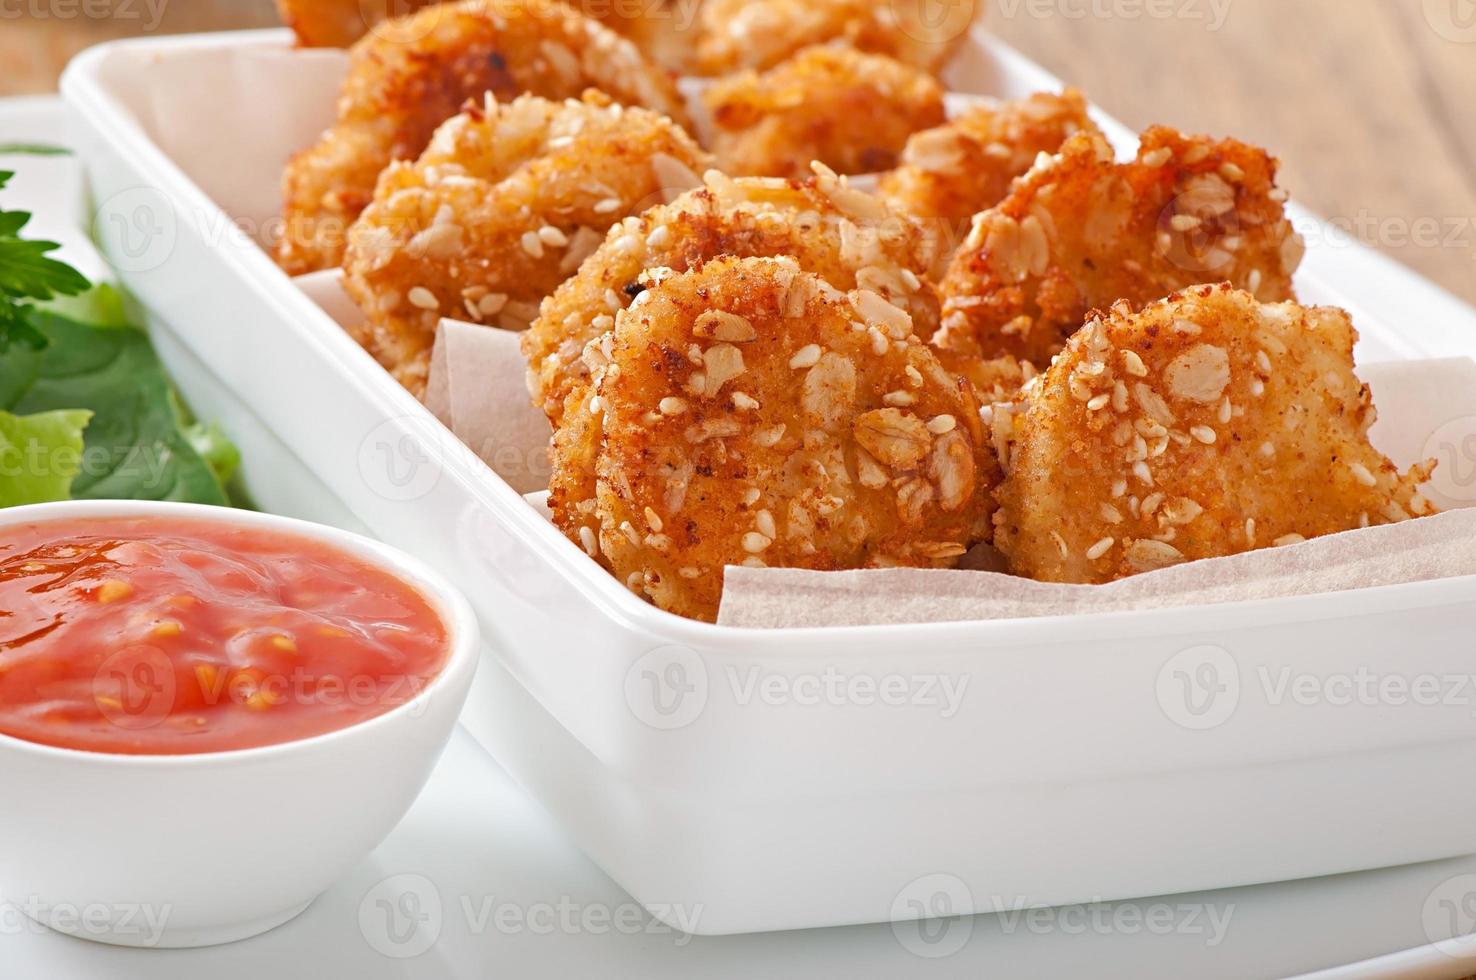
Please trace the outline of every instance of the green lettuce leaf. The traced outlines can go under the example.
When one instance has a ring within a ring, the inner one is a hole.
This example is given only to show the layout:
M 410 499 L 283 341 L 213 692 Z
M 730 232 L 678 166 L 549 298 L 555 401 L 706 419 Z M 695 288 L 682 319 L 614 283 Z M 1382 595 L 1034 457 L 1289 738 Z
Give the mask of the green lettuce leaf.
M 49 310 L 28 310 L 29 323 L 46 341 L 40 350 L 14 344 L 0 360 L 0 409 L 23 415 L 65 409 L 86 409 L 93 415 L 85 430 L 81 466 L 70 484 L 74 498 L 171 500 L 224 505 L 229 502 L 220 476 L 233 466 L 233 451 L 221 449 L 219 435 L 204 439 L 188 430 L 192 422 L 179 406 L 163 368 L 144 333 L 134 327 L 82 323 Z M 111 301 L 104 292 L 94 297 L 102 313 Z
M 56 410 L 21 416 L 0 410 L 0 507 L 5 507 L 70 499 L 72 483 L 81 469 L 85 430 L 92 416 L 91 412 L 84 410 Z

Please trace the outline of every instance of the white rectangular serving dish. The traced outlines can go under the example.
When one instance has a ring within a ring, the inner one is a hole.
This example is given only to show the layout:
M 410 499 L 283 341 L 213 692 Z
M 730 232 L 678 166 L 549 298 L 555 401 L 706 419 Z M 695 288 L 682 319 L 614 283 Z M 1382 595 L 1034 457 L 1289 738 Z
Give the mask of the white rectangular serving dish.
M 682 620 L 643 604 L 584 555 L 403 391 L 231 222 L 258 229 L 272 217 L 279 169 L 291 149 L 253 133 L 253 118 L 295 107 L 227 96 L 242 73 L 280 58 L 291 36 L 275 31 L 115 42 L 80 55 L 63 79 L 97 205 L 94 229 L 126 285 L 150 312 L 167 357 L 199 359 L 376 535 L 435 564 L 469 593 L 499 663 L 482 671 L 465 721 L 603 869 L 651 910 L 700 908 L 696 932 L 714 934 L 824 926 L 1172 893 L 1357 870 L 1476 852 L 1476 787 L 1463 777 L 1476 742 L 1472 703 L 1288 703 L 1262 681 L 1287 669 L 1322 681 L 1355 675 L 1451 677 L 1475 673 L 1476 577 L 1207 608 L 1022 621 L 849 629 L 745 631 Z M 1316 241 L 1299 285 L 1306 299 L 1349 307 L 1363 332 L 1362 359 L 1476 355 L 1476 313 L 1385 259 L 1338 238 Z M 1061 83 L 981 32 L 951 69 L 955 86 L 1010 97 Z M 303 144 L 327 121 L 332 106 L 310 106 L 292 126 Z M 230 202 L 209 195 L 244 175 L 251 191 Z M 1132 136 L 1105 118 L 1119 142 Z

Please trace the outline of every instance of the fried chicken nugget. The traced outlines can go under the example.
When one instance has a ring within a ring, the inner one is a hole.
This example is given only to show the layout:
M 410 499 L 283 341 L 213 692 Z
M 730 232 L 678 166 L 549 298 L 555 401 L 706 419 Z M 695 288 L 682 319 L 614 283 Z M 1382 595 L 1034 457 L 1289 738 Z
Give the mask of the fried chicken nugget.
M 937 261 L 930 244 L 914 220 L 894 214 L 876 198 L 850 187 L 844 179 L 825 171 L 807 182 L 794 182 L 770 178 L 731 178 L 710 170 L 702 187 L 612 227 L 604 243 L 544 302 L 537 320 L 522 337 L 534 400 L 558 427 L 565 401 L 589 373 L 581 357 L 587 343 L 609 329 L 615 315 L 639 293 L 641 271 L 665 266 L 682 272 L 717 256 L 762 257 L 792 255 L 803 270 L 817 274 L 839 289 L 866 288 L 908 311 L 916 333 L 926 339 L 936 330 L 939 307 L 937 295 L 921 275 Z
M 676 123 L 650 110 L 623 107 L 593 89 L 580 100 L 555 102 L 526 94 L 507 104 L 472 105 L 442 126 L 419 161 L 391 163 L 379 180 L 374 200 L 350 229 L 343 285 L 366 314 L 356 338 L 412 392 L 422 395 L 437 323 L 447 315 L 515 330 L 525 329 L 538 312 L 538 305 L 602 242 L 611 224 L 662 199 L 673 178 L 687 188 L 711 159 Z
M 613 332 L 590 346 L 602 357 L 588 400 L 572 411 L 596 414 L 598 485 L 594 500 L 550 499 L 558 525 L 638 594 L 679 615 L 712 621 L 716 616 L 725 565 L 736 564 L 832 569 L 892 566 L 947 567 L 988 534 L 997 469 L 973 402 L 912 331 L 908 314 L 867 290 L 842 293 L 820 277 L 799 271 L 792 259 L 719 259 L 689 273 L 653 272 L 638 301 L 618 314 Z M 588 460 L 555 458 L 555 469 Z
M 1106 140 L 1096 133 L 1081 133 L 1069 139 L 1058 156 L 1043 158 L 996 208 L 980 213 L 940 286 L 945 306 L 938 344 L 957 352 L 986 358 L 1010 353 L 1043 368 L 1093 309 L 1104 309 L 1122 299 L 1137 307 L 1192 285 L 1227 280 L 1269 303 L 1293 298 L 1292 276 L 1304 252 L 1303 242 L 1285 216 L 1285 192 L 1275 187 L 1276 161 L 1264 151 L 1236 141 L 1185 136 L 1162 126 L 1145 132 L 1137 160 L 1118 165 Z
M 842 174 L 874 173 L 892 167 L 911 133 L 944 121 L 943 90 L 930 75 L 886 56 L 866 54 L 844 45 L 819 45 L 804 49 L 792 58 L 760 74 L 751 70 L 723 79 L 707 90 L 703 97 L 715 131 L 710 145 L 729 174 L 803 178 L 809 174 L 811 161 L 818 160 Z
M 761 70 L 773 67 L 807 46 L 839 40 L 864 51 L 886 55 L 936 74 L 964 40 L 980 6 L 975 0 L 947 4 L 942 19 L 933 16 L 938 7 L 933 0 L 710 0 L 705 0 L 701 11 L 696 63 L 703 74 L 721 75 L 747 68 Z
M 882 176 L 878 192 L 894 209 L 940 223 L 952 242 L 961 239 L 974 215 L 999 203 L 1009 192 L 1014 179 L 1028 172 L 1041 153 L 1056 154 L 1069 137 L 1079 132 L 1099 132 L 1089 116 L 1085 97 L 1073 88 L 1060 94 L 1038 93 L 1027 98 L 977 107 L 939 127 L 915 133 L 906 143 L 900 166 Z
M 379 173 L 393 160 L 417 158 L 438 126 L 457 112 L 468 98 L 479 101 L 487 91 L 507 101 L 524 91 L 554 99 L 579 96 L 587 87 L 599 87 L 618 102 L 652 108 L 682 122 L 684 106 L 669 76 L 646 61 L 629 41 L 567 7 L 544 0 L 465 0 L 426 8 L 391 31 L 376 32 L 355 47 L 338 106 L 338 120 L 316 146 L 292 158 L 283 177 L 284 230 L 276 252 L 278 263 L 292 275 L 339 265 L 347 228 L 371 199 Z
M 1052 582 L 1100 583 L 1190 560 L 1229 555 L 1433 512 L 1418 489 L 1433 469 L 1433 460 L 1402 473 L 1367 441 L 1375 415 L 1369 391 L 1354 374 L 1355 328 L 1342 310 L 1260 303 L 1250 294 L 1227 285 L 1194 287 L 1135 314 L 1124 304 L 1089 321 L 1025 397 L 1002 485 L 995 543 L 1017 574 Z

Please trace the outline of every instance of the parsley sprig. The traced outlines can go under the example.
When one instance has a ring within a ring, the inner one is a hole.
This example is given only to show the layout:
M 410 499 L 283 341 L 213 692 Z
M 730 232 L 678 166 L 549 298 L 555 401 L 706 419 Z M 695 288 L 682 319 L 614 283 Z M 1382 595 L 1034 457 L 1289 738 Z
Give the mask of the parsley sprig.
M 90 287 L 88 280 L 69 265 L 46 255 L 60 247 L 56 242 L 23 239 L 19 234 L 31 217 L 31 212 L 0 210 L 0 355 L 17 341 L 37 350 L 46 345 L 46 338 L 30 319 L 36 301 L 49 301 L 59 295 L 77 295 Z M 14 177 L 14 171 L 0 171 L 0 190 Z

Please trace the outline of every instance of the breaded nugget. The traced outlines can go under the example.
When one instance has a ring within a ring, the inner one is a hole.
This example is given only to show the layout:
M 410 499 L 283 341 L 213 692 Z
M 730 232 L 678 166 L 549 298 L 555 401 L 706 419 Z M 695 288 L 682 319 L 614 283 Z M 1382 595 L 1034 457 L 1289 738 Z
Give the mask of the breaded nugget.
M 593 89 L 580 100 L 555 102 L 526 94 L 507 104 L 472 105 L 442 126 L 419 161 L 392 163 L 379 179 L 374 200 L 351 228 L 344 264 L 346 289 L 365 312 L 365 323 L 355 337 L 416 395 L 422 394 L 436 325 L 446 315 L 515 330 L 525 329 L 537 313 L 539 303 L 603 241 L 610 225 L 661 200 L 675 173 L 684 188 L 711 163 L 707 154 L 673 121 L 648 109 L 624 108 Z
M 599 417 L 583 423 L 597 435 L 595 500 L 550 499 L 558 525 L 638 594 L 681 616 L 715 619 L 725 565 L 736 564 L 832 569 L 893 566 L 947 567 L 989 533 L 997 471 L 972 400 L 912 332 L 908 315 L 870 291 L 840 292 L 820 277 L 799 271 L 792 259 L 719 259 L 688 273 L 654 272 L 638 301 L 618 314 L 613 332 L 590 346 L 602 358 L 588 399 L 570 411 Z M 588 462 L 554 457 L 555 468 Z
M 715 129 L 711 147 L 729 174 L 803 178 L 810 173 L 810 163 L 817 159 L 838 172 L 849 174 L 872 173 L 892 167 L 911 133 L 944 121 L 943 90 L 930 75 L 886 56 L 861 53 L 846 45 L 818 45 L 803 50 L 792 58 L 760 74 L 751 69 L 719 81 L 702 96 Z
M 1074 135 L 1056 157 L 1045 157 L 997 207 L 981 213 L 940 286 L 946 307 L 938 344 L 956 351 L 987 358 L 1010 353 L 1043 368 L 1093 309 L 1104 309 L 1122 299 L 1137 307 L 1198 283 L 1229 281 L 1269 303 L 1293 298 L 1292 276 L 1303 254 L 1303 244 L 1284 214 L 1285 193 L 1275 187 L 1276 161 L 1264 151 L 1236 141 L 1189 137 L 1160 126 L 1145 132 L 1137 161 L 1117 164 L 1105 139 L 1093 132 Z
M 1098 132 L 1088 115 L 1086 101 L 1078 90 L 1068 89 L 1060 95 L 1039 93 L 1024 99 L 977 107 L 941 126 L 914 134 L 907 142 L 900 166 L 883 176 L 878 191 L 894 209 L 941 224 L 939 232 L 955 242 L 962 240 L 974 215 L 999 203 L 1009 193 L 1013 180 L 1027 172 L 1041 153 L 1056 154 L 1068 138 L 1079 132 Z
M 587 87 L 599 87 L 618 102 L 648 107 L 682 121 L 684 107 L 669 76 L 646 61 L 628 40 L 566 7 L 543 0 L 465 0 L 424 9 L 392 31 L 382 29 L 355 46 L 338 106 L 338 121 L 314 147 L 294 157 L 284 173 L 284 227 L 276 259 L 288 273 L 299 274 L 340 264 L 346 230 L 372 197 L 378 175 L 392 160 L 417 158 L 440 123 L 454 115 L 468 98 L 479 102 L 487 91 L 506 101 L 525 91 L 553 99 L 579 96 Z
M 1390 523 L 1433 512 L 1418 488 L 1429 476 L 1434 461 L 1402 473 L 1367 441 L 1375 415 L 1368 388 L 1354 374 L 1355 329 L 1343 310 L 1262 303 L 1227 285 L 1195 287 L 1135 314 L 1124 304 L 1089 321 L 1029 392 L 1014 428 L 994 542 L 1016 573 L 1049 582 L 1100 583 L 1190 560 L 1229 555 L 1375 524 Z
M 804 47 L 838 40 L 864 51 L 887 55 L 936 74 L 964 39 L 980 7 L 976 0 L 962 0 L 944 5 L 941 19 L 932 15 L 940 7 L 931 0 L 705 0 L 701 12 L 701 30 L 697 47 L 697 66 L 705 74 L 720 75 L 746 68 L 762 70 L 782 62 Z
M 403 14 L 412 12 L 437 0 L 394 0 L 393 4 L 385 2 L 367 2 L 363 0 L 277 0 L 277 7 L 283 22 L 295 32 L 299 45 L 305 47 L 348 47 L 386 18 L 391 5 Z
M 641 271 L 664 266 L 681 272 L 716 256 L 794 256 L 802 270 L 820 275 L 838 289 L 867 288 L 905 309 L 913 318 L 915 332 L 926 339 L 936 330 L 939 305 L 936 293 L 921 275 L 936 262 L 920 229 L 912 219 L 892 214 L 877 198 L 854 189 L 830 172 L 801 183 L 769 178 L 731 179 L 713 170 L 706 175 L 706 186 L 612 227 L 605 241 L 543 305 L 537 320 L 523 338 L 534 398 L 557 427 L 565 400 L 588 373 L 580 355 L 588 342 L 609 329 L 615 315 L 642 289 L 638 281 Z

